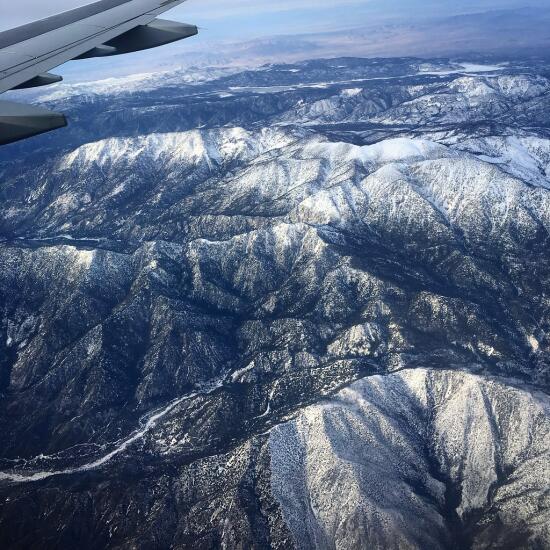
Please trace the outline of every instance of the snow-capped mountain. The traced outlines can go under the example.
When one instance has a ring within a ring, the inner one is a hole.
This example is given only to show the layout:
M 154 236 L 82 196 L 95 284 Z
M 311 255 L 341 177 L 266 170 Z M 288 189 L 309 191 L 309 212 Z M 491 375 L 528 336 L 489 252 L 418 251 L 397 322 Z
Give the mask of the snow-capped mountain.
M 493 548 L 544 547 L 548 538 L 549 524 L 548 479 L 550 475 L 548 400 L 494 380 L 453 371 L 433 371 L 418 369 L 382 377 L 367 378 L 342 391 L 331 400 L 305 409 L 293 420 L 274 429 L 269 436 L 273 491 L 281 505 L 283 516 L 300 548 L 332 547 L 345 548 L 450 548 L 454 547 Z
M 103 87 L 83 98 L 70 92 L 63 100 L 74 121 L 68 130 L 0 150 L 0 541 L 5 548 L 43 547 L 176 548 L 544 548 L 550 545 L 548 489 L 549 289 L 550 198 L 549 71 L 539 62 L 469 64 L 447 61 L 341 59 L 272 66 L 223 75 L 207 74 L 201 82 L 186 85 L 179 74 L 115 93 Z M 42 99 L 55 106 L 57 91 Z

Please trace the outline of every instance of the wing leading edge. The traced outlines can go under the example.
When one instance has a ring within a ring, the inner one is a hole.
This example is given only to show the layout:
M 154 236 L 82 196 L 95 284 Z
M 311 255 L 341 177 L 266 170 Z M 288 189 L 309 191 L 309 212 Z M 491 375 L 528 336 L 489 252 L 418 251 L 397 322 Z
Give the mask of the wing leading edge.
M 11 30 L 0 33 L 0 94 L 9 90 L 41 86 L 60 81 L 61 77 L 48 73 L 51 69 L 71 60 L 118 55 L 161 46 L 196 35 L 198 31 L 196 26 L 159 19 L 158 15 L 184 2 L 186 0 L 101 0 L 73 10 Z M 63 115 L 35 107 L 0 101 L 0 145 L 12 142 L 65 126 L 67 121 Z

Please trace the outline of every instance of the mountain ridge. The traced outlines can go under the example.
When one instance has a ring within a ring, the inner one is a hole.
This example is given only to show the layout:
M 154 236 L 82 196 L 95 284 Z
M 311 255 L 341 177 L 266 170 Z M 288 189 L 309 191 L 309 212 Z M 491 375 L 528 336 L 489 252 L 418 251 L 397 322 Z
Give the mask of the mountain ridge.
M 282 548 L 371 547 L 541 548 L 548 543 L 546 491 L 549 369 L 548 235 L 550 231 L 548 81 L 537 66 L 498 63 L 469 74 L 451 62 L 434 61 L 339 59 L 224 74 L 189 87 L 172 76 L 155 87 L 90 98 L 71 94 L 63 100 L 79 122 L 63 132 L 0 151 L 0 440 L 0 543 L 7 548 L 30 547 L 39 539 L 44 547 Z M 37 148 L 24 173 L 19 170 L 31 147 Z

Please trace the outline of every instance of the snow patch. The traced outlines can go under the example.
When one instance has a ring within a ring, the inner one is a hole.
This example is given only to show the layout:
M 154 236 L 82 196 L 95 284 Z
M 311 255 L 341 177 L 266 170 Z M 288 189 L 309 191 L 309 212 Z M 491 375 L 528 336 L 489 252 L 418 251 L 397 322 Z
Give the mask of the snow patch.
M 95 251 L 91 250 L 79 250 L 73 247 L 68 247 L 72 250 L 75 260 L 75 264 L 80 267 L 88 270 L 91 266 L 95 257 Z
M 479 341 L 478 345 L 478 349 L 487 356 L 491 357 L 497 354 L 495 348 L 489 345 Z
M 358 96 L 362 94 L 363 90 L 362 88 L 351 88 L 353 89 L 348 89 L 342 90 L 341 95 L 344 97 L 354 97 Z
M 450 156 L 451 152 L 444 146 L 428 140 L 403 138 L 395 138 L 382 141 L 372 145 L 358 146 L 345 143 L 314 142 L 305 147 L 312 155 L 333 160 L 340 159 L 346 162 L 357 160 L 364 163 L 382 164 L 415 159 L 425 159 L 437 156 Z
M 231 382 L 235 382 L 239 380 L 247 373 L 253 370 L 254 366 L 254 362 L 251 362 L 250 364 L 245 367 L 234 372 L 231 376 Z
M 532 335 L 531 334 L 528 338 L 528 341 L 531 347 L 533 352 L 537 352 L 539 349 L 540 345 L 537 339 Z

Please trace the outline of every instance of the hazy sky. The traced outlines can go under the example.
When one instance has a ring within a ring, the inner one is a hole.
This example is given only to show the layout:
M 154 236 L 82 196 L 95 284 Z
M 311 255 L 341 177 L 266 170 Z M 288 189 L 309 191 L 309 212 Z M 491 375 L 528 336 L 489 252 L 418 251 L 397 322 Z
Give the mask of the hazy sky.
M 290 50 L 302 47 L 304 54 L 312 57 L 346 55 L 414 55 L 419 49 L 411 50 L 404 39 L 413 27 L 421 26 L 423 31 L 416 30 L 416 41 L 430 42 L 441 25 L 437 22 L 422 26 L 423 20 L 492 10 L 525 7 L 548 7 L 549 0 L 189 0 L 178 7 L 167 12 L 162 17 L 199 25 L 201 29 L 199 36 L 179 44 L 121 57 L 71 63 L 55 70 L 67 78 L 92 80 L 113 74 L 129 73 L 140 71 L 148 72 L 153 67 L 160 69 L 181 66 L 231 63 L 230 53 L 237 44 L 237 62 L 251 64 L 270 61 L 287 61 L 292 59 Z M 85 0 L 0 0 L 0 31 L 89 3 Z M 339 30 L 341 47 L 337 47 L 328 40 L 324 41 L 331 47 L 317 55 L 309 43 L 304 46 L 308 33 L 321 33 Z M 277 50 L 276 56 L 264 53 L 268 45 L 260 53 L 256 50 L 247 57 L 238 47 L 237 43 L 249 42 L 259 38 L 268 38 L 262 42 L 271 43 L 271 51 Z M 353 49 L 358 43 L 351 29 L 365 29 L 365 37 L 373 37 L 374 45 L 362 50 Z M 384 23 L 395 23 L 386 34 Z M 274 36 L 285 36 L 277 41 Z M 487 34 L 485 27 L 479 33 Z
M 169 11 L 163 17 L 172 18 L 182 21 L 195 23 L 222 38 L 240 36 L 244 38 L 243 33 L 252 37 L 275 33 L 303 32 L 310 28 L 316 31 L 331 23 L 341 26 L 351 24 L 366 12 L 365 6 L 373 0 L 343 0 L 339 1 L 323 0 L 189 0 L 180 6 Z M 1 7 L 0 29 L 8 28 L 85 4 L 90 3 L 84 0 L 19 0 L 14 3 L 0 0 L 0 4 L 8 4 Z
M 359 26 L 380 18 L 441 16 L 480 11 L 489 9 L 525 6 L 548 6 L 548 0 L 230 0 L 190 0 L 169 12 L 165 16 L 204 27 L 205 34 L 220 38 L 255 38 L 274 34 L 301 33 L 312 31 L 339 29 L 349 26 Z M 15 1 L 0 0 L 0 29 L 5 29 L 88 3 L 86 0 L 19 0 Z

